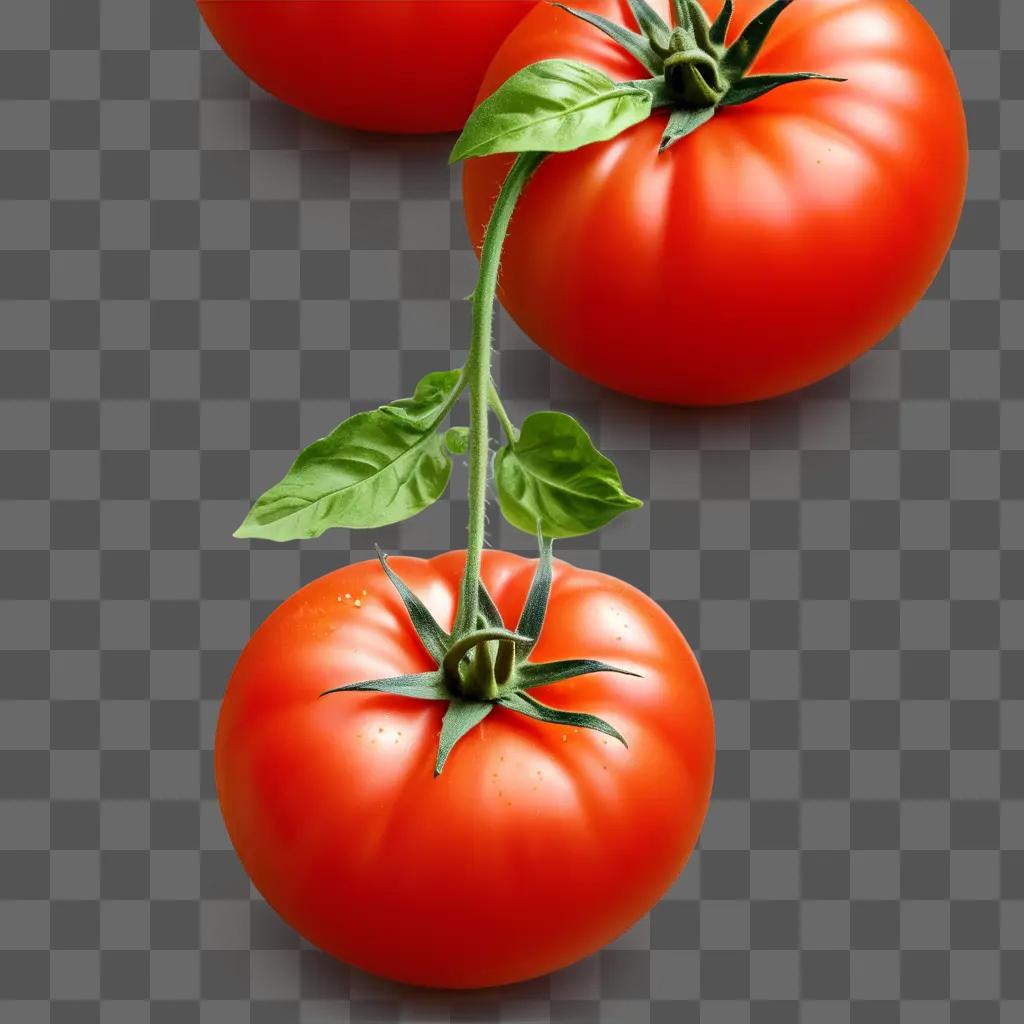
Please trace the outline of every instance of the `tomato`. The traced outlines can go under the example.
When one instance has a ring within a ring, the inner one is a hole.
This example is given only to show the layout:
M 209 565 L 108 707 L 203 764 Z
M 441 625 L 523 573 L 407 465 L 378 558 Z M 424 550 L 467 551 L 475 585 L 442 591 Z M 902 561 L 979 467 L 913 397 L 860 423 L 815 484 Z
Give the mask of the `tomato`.
M 499 43 L 532 5 L 535 0 L 197 0 L 203 19 L 228 56 L 254 81 L 280 99 L 312 115 L 356 128 L 403 133 L 450 131 L 463 126 L 485 70 Z
M 216 736 L 215 769 L 223 816 L 235 848 L 257 888 L 285 920 L 315 944 L 359 968 L 407 983 L 444 987 L 478 987 L 509 983 L 557 969 L 601 947 L 643 915 L 670 886 L 694 845 L 709 801 L 713 769 L 713 723 L 708 693 L 690 648 L 666 614 L 646 596 L 617 579 L 556 562 L 548 613 L 532 661 L 581 656 L 607 660 L 640 673 L 639 679 L 601 672 L 537 689 L 548 705 L 601 715 L 624 735 L 628 749 L 602 733 L 547 724 L 498 708 L 454 747 L 441 776 L 432 772 L 444 704 L 379 693 L 319 694 L 346 682 L 433 669 L 402 603 L 377 562 L 362 562 L 321 577 L 289 598 L 262 625 L 239 658 L 224 699 Z M 451 552 L 430 560 L 396 557 L 391 564 L 445 628 L 453 621 L 465 553 Z M 486 551 L 482 576 L 506 622 L 516 623 L 536 563 L 509 553 Z
M 657 147 L 669 115 L 664 109 L 610 141 L 546 158 L 518 203 L 503 257 L 500 299 L 526 334 L 558 360 L 603 385 L 645 399 L 696 405 L 746 402 L 800 388 L 841 368 L 889 333 L 923 295 L 939 269 L 954 233 L 966 190 L 967 142 L 962 103 L 943 47 L 908 0 L 801 0 L 785 11 L 752 70 L 755 74 L 807 71 L 848 78 L 846 83 L 810 81 L 785 86 L 746 105 L 721 109 L 707 124 L 660 155 Z M 510 34 L 489 68 L 479 96 L 487 97 L 514 72 L 538 60 L 557 57 L 585 61 L 618 81 L 649 75 L 595 27 L 542 3 Z M 468 161 L 464 176 L 465 215 L 476 247 L 511 158 L 496 156 Z M 636 29 L 625 0 L 583 0 L 577 5 Z M 765 7 L 767 0 L 738 0 L 728 40 Z M 670 21 L 670 0 L 654 0 L 652 7 Z M 712 18 L 718 14 L 719 0 L 700 0 Z

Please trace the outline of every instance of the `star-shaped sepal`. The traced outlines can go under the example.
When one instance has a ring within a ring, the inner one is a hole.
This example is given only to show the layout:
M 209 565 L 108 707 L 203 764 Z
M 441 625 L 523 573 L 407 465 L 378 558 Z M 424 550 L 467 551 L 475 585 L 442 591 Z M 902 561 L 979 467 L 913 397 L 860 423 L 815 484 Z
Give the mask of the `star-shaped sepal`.
M 322 696 L 348 692 L 382 692 L 415 699 L 446 702 L 434 768 L 435 777 L 439 775 L 456 744 L 499 706 L 542 722 L 605 733 L 626 745 L 625 739 L 611 724 L 593 715 L 551 707 L 535 697 L 531 690 L 551 683 L 604 671 L 636 677 L 637 673 L 596 660 L 582 658 L 540 663 L 529 660 L 543 629 L 553 578 L 552 541 L 541 537 L 541 550 L 534 576 L 515 630 L 508 630 L 482 580 L 479 585 L 478 616 L 474 629 L 455 637 L 442 628 L 424 604 L 390 566 L 386 554 L 376 549 L 383 569 L 400 596 L 423 647 L 436 665 L 431 671 L 357 682 L 325 690 Z

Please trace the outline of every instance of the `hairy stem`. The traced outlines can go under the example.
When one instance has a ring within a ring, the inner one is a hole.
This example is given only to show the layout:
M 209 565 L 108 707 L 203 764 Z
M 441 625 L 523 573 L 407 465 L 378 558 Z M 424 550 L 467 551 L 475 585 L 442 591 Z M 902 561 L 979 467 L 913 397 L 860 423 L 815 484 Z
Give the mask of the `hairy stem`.
M 518 438 L 518 432 L 503 404 L 495 386 L 492 380 L 490 387 L 489 402 L 491 410 L 497 417 L 509 441 L 514 443 Z
M 502 248 L 516 203 L 528 181 L 546 155 L 542 153 L 524 153 L 517 157 L 505 180 L 490 217 L 482 246 L 478 279 L 473 298 L 473 333 L 467 365 L 470 395 L 469 521 L 466 561 L 454 631 L 456 635 L 475 627 L 478 609 L 478 590 L 485 525 L 489 449 L 488 412 L 491 388 L 491 361 L 493 310 Z

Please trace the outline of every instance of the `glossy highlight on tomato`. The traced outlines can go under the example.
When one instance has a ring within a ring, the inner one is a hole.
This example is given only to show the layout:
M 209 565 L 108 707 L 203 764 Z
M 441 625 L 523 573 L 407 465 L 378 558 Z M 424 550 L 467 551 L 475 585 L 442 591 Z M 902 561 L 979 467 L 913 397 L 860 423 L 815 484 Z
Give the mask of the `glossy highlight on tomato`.
M 548 612 L 532 660 L 596 657 L 639 673 L 639 678 L 598 672 L 535 690 L 550 706 L 600 715 L 621 732 L 629 748 L 604 734 L 534 721 L 499 707 L 458 743 L 439 777 L 432 772 L 444 705 L 385 693 L 322 691 L 362 679 L 426 671 L 433 667 L 397 594 L 377 561 L 355 564 L 318 579 L 289 598 L 260 627 L 240 657 L 224 698 L 216 736 L 215 765 L 219 799 L 230 837 L 254 884 L 284 919 L 317 946 L 367 971 L 411 984 L 463 988 L 507 984 L 560 968 L 602 947 L 641 917 L 671 885 L 696 842 L 709 800 L 715 756 L 710 699 L 693 654 L 672 621 L 650 598 L 615 578 L 556 562 Z M 453 551 L 430 560 L 395 557 L 391 564 L 446 629 L 453 621 L 466 554 Z M 503 552 L 485 551 L 481 575 L 506 623 L 517 622 L 536 562 Z
M 966 191 L 967 141 L 962 102 L 943 46 L 909 0 L 798 0 L 784 10 L 752 69 L 756 75 L 808 70 L 848 81 L 803 81 L 726 110 L 663 153 L 658 146 L 670 114 L 664 109 L 612 139 L 545 158 L 517 204 L 502 260 L 499 298 L 526 334 L 565 365 L 606 386 L 642 398 L 682 404 L 715 405 L 762 399 L 803 387 L 840 369 L 890 333 L 923 295 L 940 268 L 954 234 Z M 592 26 L 551 5 L 540 4 L 514 29 L 489 68 L 479 98 L 489 96 L 515 72 L 539 60 L 560 58 L 583 61 L 619 82 L 648 77 L 640 64 Z M 464 172 L 465 216 L 476 247 L 512 158 L 500 155 L 468 160 Z M 626 0 L 582 0 L 574 6 L 637 30 Z M 727 43 L 764 8 L 767 0 L 737 0 Z M 652 0 L 652 6 L 671 24 L 671 0 Z M 719 13 L 720 0 L 699 0 L 711 19 Z
M 488 63 L 501 41 L 525 14 L 535 0 L 197 0 L 204 20 L 227 55 L 256 83 L 285 102 L 319 118 L 360 129 L 400 133 L 426 133 L 458 130 L 466 119 Z

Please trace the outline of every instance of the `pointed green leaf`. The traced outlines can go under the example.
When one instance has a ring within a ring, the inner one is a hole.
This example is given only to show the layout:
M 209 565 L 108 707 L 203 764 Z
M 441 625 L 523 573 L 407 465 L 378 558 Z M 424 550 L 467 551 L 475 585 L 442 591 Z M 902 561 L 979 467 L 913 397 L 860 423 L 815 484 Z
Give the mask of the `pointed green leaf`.
M 671 29 L 654 9 L 644 0 L 626 0 L 639 28 L 651 43 L 656 51 L 667 52 Z
M 711 31 L 711 23 L 698 0 L 684 0 L 688 6 L 691 17 L 692 30 L 698 47 L 708 53 L 714 53 L 714 45 L 710 37 Z
M 576 728 L 584 728 L 600 732 L 616 739 L 624 745 L 629 746 L 620 733 L 611 725 L 599 717 L 584 713 L 567 711 L 549 707 L 527 693 L 517 692 L 500 699 L 499 703 L 513 711 L 543 722 Z
M 479 613 L 483 618 L 488 628 L 504 628 L 502 617 L 485 585 L 481 579 L 479 583 L 479 592 L 478 601 Z
M 664 152 L 675 143 L 693 132 L 711 119 L 715 113 L 715 107 L 709 107 L 698 110 L 689 110 L 681 109 L 673 111 L 659 145 L 659 152 Z
M 428 609 L 390 566 L 387 555 L 381 550 L 379 546 L 375 545 L 376 552 L 381 565 L 388 578 L 399 594 L 401 598 L 416 632 L 428 654 L 432 657 L 437 665 L 441 664 L 448 649 L 450 639 L 449 635 L 436 621 Z
M 647 91 L 620 85 L 589 65 L 565 60 L 546 60 L 528 66 L 513 75 L 473 111 L 451 154 L 450 162 L 497 153 L 524 152 L 561 152 L 574 150 L 591 143 L 610 139 L 649 116 L 652 96 Z
M 437 428 L 457 398 L 462 384 L 461 370 L 430 373 L 418 383 L 414 396 L 353 416 L 338 426 L 330 435 L 312 444 L 300 454 L 284 478 L 259 498 L 234 536 L 279 541 L 315 538 L 331 527 L 365 528 L 381 526 L 407 519 L 435 502 L 445 492 L 452 466 Z
M 724 46 L 728 30 L 730 25 L 734 10 L 734 0 L 725 0 L 723 7 L 711 27 L 709 35 L 712 42 L 719 47 Z
M 345 692 L 377 692 L 394 694 L 406 697 L 430 700 L 451 700 L 451 694 L 441 673 L 435 672 L 412 674 L 358 682 L 326 690 L 319 696 Z
M 518 652 L 521 658 L 526 658 L 532 651 L 539 637 L 545 618 L 553 577 L 552 557 L 553 551 L 553 540 L 542 535 L 538 538 L 540 542 L 540 555 L 532 581 L 517 626 L 517 632 L 529 638 L 529 642 L 518 645 Z
M 663 60 L 643 35 L 632 32 L 616 22 L 588 11 L 578 10 L 561 3 L 556 2 L 551 5 L 557 7 L 597 28 L 608 36 L 652 74 L 660 74 L 663 68 Z
M 636 677 L 641 674 L 599 661 L 588 659 L 569 659 L 560 661 L 544 663 L 522 663 L 517 666 L 515 674 L 515 685 L 520 691 L 594 673 L 607 672 Z
M 741 79 L 734 84 L 721 102 L 721 106 L 739 105 L 747 103 L 764 95 L 783 85 L 808 80 L 820 80 L 843 83 L 846 79 L 806 72 L 749 76 Z
M 453 748 L 464 736 L 487 717 L 494 708 L 494 704 L 489 702 L 466 701 L 459 699 L 452 699 L 443 719 L 434 773 L 435 777 L 440 775 Z
M 739 37 L 726 51 L 721 64 L 721 70 L 726 79 L 733 82 L 737 81 L 750 69 L 761 50 L 768 35 L 778 18 L 794 0 L 776 0 L 771 5 L 752 20 L 743 30 Z
M 557 412 L 532 413 L 524 422 L 518 442 L 501 447 L 496 457 L 494 472 L 500 506 L 505 517 L 516 528 L 535 535 L 539 530 L 545 537 L 572 537 L 596 530 L 626 510 L 642 507 L 642 502 L 624 492 L 619 474 L 613 463 L 597 450 L 580 424 L 570 416 Z

